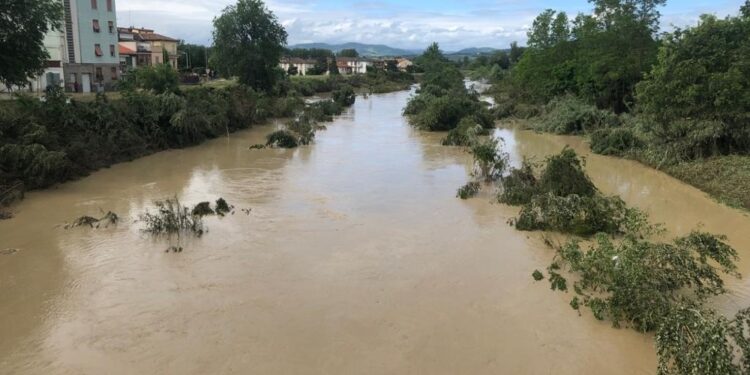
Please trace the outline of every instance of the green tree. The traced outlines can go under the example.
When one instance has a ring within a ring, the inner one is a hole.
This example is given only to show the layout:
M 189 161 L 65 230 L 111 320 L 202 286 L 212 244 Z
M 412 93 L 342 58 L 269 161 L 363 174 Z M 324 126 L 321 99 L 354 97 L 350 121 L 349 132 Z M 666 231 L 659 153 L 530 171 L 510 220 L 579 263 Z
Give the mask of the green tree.
M 224 75 L 237 76 L 240 82 L 258 90 L 266 91 L 271 90 L 279 76 L 278 71 L 278 64 L 284 50 L 287 39 L 287 33 L 276 17 L 265 5 L 261 0 L 238 0 L 237 4 L 225 8 L 221 16 L 214 19 L 214 41 L 213 56 L 218 70 Z
M 45 63 L 49 56 L 43 43 L 46 33 L 52 30 L 60 30 L 62 26 L 63 13 L 62 2 L 54 0 L 4 0 L 0 9 L 0 69 L 0 82 L 8 86 L 25 84 L 43 71 Z
M 656 63 L 652 71 L 637 88 L 639 108 L 656 121 L 654 138 L 668 146 L 682 145 L 680 152 L 685 159 L 737 152 L 750 154 L 750 134 L 748 130 L 748 114 L 750 110 L 750 19 L 746 17 L 731 17 L 722 20 L 705 14 L 698 26 L 666 34 Z
M 355 58 L 359 57 L 359 54 L 357 50 L 355 49 L 342 49 L 338 54 L 339 57 L 344 57 Z
M 519 47 L 518 43 L 515 41 L 511 43 L 510 48 L 510 52 L 509 56 L 511 64 L 515 64 L 520 61 L 521 58 L 524 52 L 524 48 L 523 47 Z

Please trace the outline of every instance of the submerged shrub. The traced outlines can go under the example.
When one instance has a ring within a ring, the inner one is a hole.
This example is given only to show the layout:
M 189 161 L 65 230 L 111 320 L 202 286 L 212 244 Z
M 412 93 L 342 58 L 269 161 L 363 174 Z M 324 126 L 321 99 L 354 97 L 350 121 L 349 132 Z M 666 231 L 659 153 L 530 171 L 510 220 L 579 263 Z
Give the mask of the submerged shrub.
M 277 130 L 267 136 L 267 146 L 285 148 L 294 148 L 298 147 L 299 143 L 297 138 L 292 132 L 285 130 Z
M 596 195 L 588 197 L 573 194 L 565 196 L 560 196 L 549 193 L 533 196 L 530 202 L 524 205 L 518 217 L 513 222 L 518 230 L 527 231 L 554 231 L 584 236 L 590 236 L 598 233 L 619 234 L 625 233 L 632 223 L 643 219 L 643 215 L 639 210 L 630 208 L 618 197 L 607 197 Z
M 476 196 L 481 189 L 481 184 L 478 182 L 470 182 L 458 189 L 457 196 L 461 199 L 465 200 Z
M 586 103 L 574 96 L 569 95 L 552 99 L 544 108 L 544 112 L 539 119 L 539 123 L 535 125 L 537 130 L 559 134 L 576 134 L 589 132 L 601 128 L 611 127 L 620 125 L 620 121 L 618 117 L 615 113 L 609 111 L 601 110 L 592 105 Z
M 643 142 L 636 136 L 634 130 L 630 128 L 619 127 L 617 128 L 607 128 L 599 129 L 591 133 L 590 138 L 590 145 L 593 152 L 598 154 L 607 155 L 622 156 L 643 146 Z
M 513 168 L 508 175 L 502 178 L 502 191 L 498 197 L 500 203 L 511 205 L 522 205 L 531 202 L 532 197 L 537 193 L 538 185 L 538 181 L 534 173 L 533 168 L 530 162 L 524 160 L 522 164 L 521 168 Z
M 234 206 L 230 206 L 224 198 L 219 198 L 216 202 L 216 208 L 215 210 L 218 215 L 223 216 L 226 214 L 231 212 Z
M 449 146 L 470 146 L 474 144 L 478 141 L 478 137 L 484 135 L 488 135 L 489 131 L 483 127 L 472 117 L 465 117 L 460 121 L 459 125 L 448 133 L 447 137 L 442 140 L 442 145 Z
M 196 205 L 193 209 L 192 211 L 192 215 L 199 216 L 206 216 L 213 215 L 215 214 L 214 210 L 210 207 L 210 202 L 205 201 L 207 202 L 201 202 Z
M 474 169 L 475 176 L 489 182 L 497 180 L 503 173 L 506 169 L 508 164 L 508 155 L 500 150 L 499 145 L 500 139 L 494 138 L 490 138 L 481 142 L 477 143 L 470 149 L 474 157 Z
M 557 265 L 567 265 L 572 272 L 580 276 L 580 280 L 574 282 L 574 288 L 583 305 L 589 307 L 597 318 L 610 320 L 617 326 L 624 325 L 643 331 L 651 331 L 660 327 L 668 316 L 680 306 L 690 306 L 699 307 L 708 297 L 726 293 L 721 274 L 739 277 L 736 266 L 737 252 L 724 242 L 727 238 L 695 231 L 686 236 L 678 238 L 669 243 L 653 242 L 636 235 L 627 235 L 620 241 L 616 242 L 604 235 L 597 236 L 595 243 L 586 251 L 581 249 L 579 242 L 573 240 L 557 250 Z M 599 291 L 608 291 L 604 295 Z
M 351 106 L 355 103 L 356 99 L 356 94 L 353 88 L 349 85 L 345 85 L 338 89 L 333 91 L 332 95 L 333 101 L 337 103 L 343 107 L 347 107 Z
M 200 237 L 205 233 L 201 216 L 193 215 L 191 210 L 180 203 L 179 199 L 175 197 L 162 201 L 155 201 L 156 213 L 147 212 L 139 217 L 146 227 L 142 230 L 153 235 L 166 235 L 170 236 L 174 234 L 179 235 L 184 232 L 196 235 Z
M 546 159 L 546 165 L 539 180 L 539 184 L 540 192 L 564 197 L 573 194 L 585 197 L 591 197 L 596 193 L 596 189 L 593 183 L 583 169 L 583 163 L 574 150 L 566 146 L 560 154 L 551 156 Z

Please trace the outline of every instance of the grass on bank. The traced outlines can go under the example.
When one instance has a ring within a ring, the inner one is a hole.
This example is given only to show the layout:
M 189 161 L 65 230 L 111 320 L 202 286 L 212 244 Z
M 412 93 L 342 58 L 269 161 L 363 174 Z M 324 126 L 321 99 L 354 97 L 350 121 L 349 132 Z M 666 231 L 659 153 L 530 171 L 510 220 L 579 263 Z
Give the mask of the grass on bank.
M 733 207 L 750 210 L 750 156 L 729 155 L 731 156 L 722 156 L 682 163 L 666 168 L 667 173 L 709 194 L 718 200 Z

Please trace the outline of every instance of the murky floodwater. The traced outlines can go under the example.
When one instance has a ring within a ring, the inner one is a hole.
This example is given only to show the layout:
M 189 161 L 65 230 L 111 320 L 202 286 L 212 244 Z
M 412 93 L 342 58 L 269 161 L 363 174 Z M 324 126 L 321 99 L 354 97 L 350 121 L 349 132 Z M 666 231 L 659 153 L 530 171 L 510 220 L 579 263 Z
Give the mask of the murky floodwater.
M 0 255 L 0 373 L 27 374 L 210 374 L 233 373 L 278 374 L 377 374 L 400 373 L 445 374 L 649 374 L 656 370 L 652 337 L 627 330 L 617 330 L 586 315 L 579 317 L 568 305 L 570 295 L 550 291 L 546 284 L 532 282 L 531 271 L 545 268 L 551 256 L 536 234 L 519 233 L 505 223 L 517 210 L 489 203 L 489 195 L 465 202 L 454 198 L 457 187 L 466 182 L 471 158 L 462 149 L 439 146 L 440 135 L 415 132 L 400 117 L 408 92 L 359 98 L 354 107 L 320 133 L 314 145 L 296 150 L 248 150 L 248 146 L 261 142 L 271 126 L 260 127 L 189 149 L 165 152 L 114 167 L 51 190 L 29 194 L 13 220 L 0 222 L 0 248 L 20 248 L 14 255 Z M 587 168 L 603 192 L 620 194 L 630 203 L 645 209 L 675 233 L 685 233 L 702 221 L 706 229 L 727 234 L 744 256 L 741 270 L 750 275 L 750 219 L 705 197 L 702 193 L 661 174 L 628 161 L 590 155 Z M 188 241 L 180 254 L 165 253 L 168 243 L 145 236 L 132 221 L 154 201 L 177 194 L 187 203 L 224 197 L 238 208 L 252 208 L 252 213 L 208 219 L 209 232 L 202 238 Z M 557 152 L 567 143 L 584 151 L 580 139 L 501 130 L 513 158 Z M 83 214 L 97 214 L 100 209 L 114 211 L 128 219 L 115 229 L 63 229 L 57 225 Z M 719 302 L 729 310 L 750 303 L 747 281 L 732 283 L 733 295 Z

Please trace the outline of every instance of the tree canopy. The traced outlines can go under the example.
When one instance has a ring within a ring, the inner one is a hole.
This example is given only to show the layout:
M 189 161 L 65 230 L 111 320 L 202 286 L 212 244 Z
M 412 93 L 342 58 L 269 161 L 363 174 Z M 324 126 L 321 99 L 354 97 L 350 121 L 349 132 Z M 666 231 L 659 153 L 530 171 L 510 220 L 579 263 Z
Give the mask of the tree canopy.
M 527 100 L 545 103 L 553 97 L 569 93 L 577 95 L 599 106 L 619 113 L 628 111 L 633 106 L 634 87 L 655 62 L 658 46 L 654 33 L 659 28 L 659 16 L 658 7 L 664 4 L 666 0 L 592 0 L 594 8 L 592 14 L 579 14 L 572 22 L 565 13 L 547 9 L 536 18 L 528 34 L 529 48 L 520 60 L 516 70 L 516 85 L 521 93 Z
M 256 89 L 266 91 L 271 90 L 274 84 L 280 75 L 278 64 L 287 41 L 287 33 L 274 14 L 269 11 L 262 0 L 238 0 L 237 4 L 226 7 L 220 16 L 214 19 L 214 38 L 213 59 L 220 73 L 230 76 L 237 76 L 240 82 Z
M 5 0 L 0 8 L 0 67 L 0 82 L 8 86 L 25 84 L 43 71 L 45 63 L 49 56 L 44 44 L 45 35 L 51 30 L 55 29 L 59 30 L 62 26 L 63 7 L 61 1 L 51 0 Z

